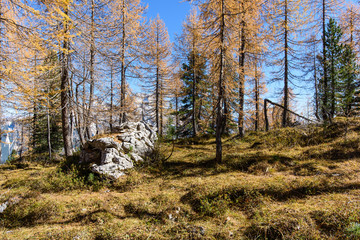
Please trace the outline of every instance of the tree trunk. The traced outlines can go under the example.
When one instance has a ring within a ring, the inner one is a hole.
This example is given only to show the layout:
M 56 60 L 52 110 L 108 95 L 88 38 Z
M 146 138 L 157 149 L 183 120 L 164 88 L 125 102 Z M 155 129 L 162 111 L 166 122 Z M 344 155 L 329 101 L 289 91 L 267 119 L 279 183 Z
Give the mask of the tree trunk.
M 319 113 L 319 97 L 318 88 L 319 90 L 317 75 L 316 58 L 316 45 L 314 41 L 314 52 L 313 59 L 314 75 L 315 99 L 315 116 L 317 120 L 320 120 Z
M 91 27 L 90 32 L 91 30 L 90 37 L 91 37 L 90 42 L 90 73 L 89 71 L 90 77 L 90 88 L 89 101 L 87 115 L 87 133 L 90 138 L 91 136 L 91 131 L 90 127 L 91 121 L 91 114 L 93 98 L 94 90 L 94 69 L 95 51 L 94 32 L 94 27 L 95 29 L 94 22 L 94 16 L 95 6 L 94 0 L 92 0 L 91 3 Z
M 241 21 L 241 26 L 239 40 L 240 40 L 239 53 L 239 66 L 240 70 L 239 79 L 239 107 L 238 112 L 239 110 L 238 123 L 239 137 L 243 138 L 244 134 L 244 94 L 245 74 L 245 49 L 246 45 L 245 28 L 246 24 L 244 20 Z M 245 11 L 244 7 L 242 2 L 241 7 L 242 11 Z
M 285 13 L 284 11 L 285 17 L 285 28 L 284 35 L 285 44 L 284 48 L 285 56 L 284 63 L 285 67 L 284 72 L 284 106 L 282 118 L 282 127 L 287 127 L 288 125 L 288 118 L 289 100 L 288 81 L 288 4 L 287 0 L 285 0 Z
M 269 129 L 269 124 L 267 110 L 267 99 L 265 99 L 264 102 L 264 109 L 265 125 L 265 131 L 268 131 Z
M 50 99 L 48 95 L 47 98 L 47 106 L 48 104 L 47 109 L 47 137 L 48 149 L 49 159 L 51 162 L 52 158 L 52 154 L 51 137 L 51 132 L 50 115 Z M 48 89 L 47 94 L 49 94 L 49 86 Z
M 121 59 L 120 58 L 121 64 L 121 87 L 120 92 L 121 90 L 120 96 L 121 94 L 120 106 L 121 110 L 120 115 L 120 123 L 124 123 L 126 120 L 125 106 L 126 88 L 126 79 L 125 72 L 126 74 L 125 61 L 125 40 L 126 36 L 125 21 L 126 21 L 125 16 L 125 0 L 123 0 L 122 4 L 122 30 L 121 49 L 121 55 L 120 53 Z
M 156 73 L 156 82 L 155 99 L 155 118 L 157 130 L 157 134 L 160 134 L 160 130 L 159 115 L 159 69 L 157 66 Z
M 328 105 L 328 77 L 327 60 L 326 45 L 326 41 L 325 37 L 326 29 L 325 23 L 326 19 L 326 13 L 325 9 L 326 5 L 326 0 L 323 0 L 322 9 L 322 25 L 323 39 L 322 37 L 323 45 L 323 65 L 324 69 L 323 84 L 323 89 L 322 108 L 322 116 L 325 121 L 329 120 L 327 105 Z
M 113 130 L 113 66 L 111 62 L 110 82 L 111 86 L 110 91 L 111 91 L 110 96 L 110 132 L 114 131 Z
M 224 100 L 223 83 L 223 75 L 224 59 L 225 55 L 224 42 L 225 41 L 224 36 L 225 21 L 224 4 L 224 0 L 222 0 L 221 3 L 221 9 L 220 36 L 220 61 L 219 70 L 218 91 L 218 96 L 216 108 L 217 108 L 216 127 L 216 162 L 218 163 L 222 163 L 222 141 L 221 137 L 222 133 L 222 126 L 223 122 L 222 105 Z
M 257 62 L 255 62 L 255 90 L 254 88 L 255 96 L 255 131 L 258 131 L 259 119 L 259 78 L 257 66 Z
M 175 111 L 176 110 L 175 114 L 176 112 L 175 117 L 175 127 L 176 139 L 178 135 L 179 125 L 179 100 L 178 93 L 176 93 L 175 100 L 175 109 L 176 107 Z
M 62 57 L 62 61 L 61 78 L 60 76 L 61 84 L 61 96 L 62 122 L 62 126 L 64 146 L 65 157 L 68 157 L 72 155 L 71 145 L 70 138 L 70 132 L 69 119 L 70 115 L 69 106 L 70 99 L 69 98 L 69 78 L 68 74 L 69 54 L 69 42 L 68 35 L 69 33 L 67 20 L 64 18 L 64 30 L 63 49 L 61 53 Z M 68 16 L 68 5 L 63 13 Z
M 197 82 L 196 65 L 196 56 L 194 50 L 194 44 L 193 47 L 193 79 L 192 92 L 193 96 L 192 97 L 192 122 L 193 132 L 193 136 L 194 138 L 197 134 L 197 127 L 196 110 L 196 96 L 197 92 L 196 90 L 197 86 Z

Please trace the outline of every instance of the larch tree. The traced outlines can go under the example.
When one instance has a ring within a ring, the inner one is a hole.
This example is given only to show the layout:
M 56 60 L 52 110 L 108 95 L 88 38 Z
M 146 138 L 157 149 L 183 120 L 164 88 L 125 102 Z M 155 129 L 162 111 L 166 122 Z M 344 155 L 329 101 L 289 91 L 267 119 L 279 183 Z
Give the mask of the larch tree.
M 145 64 L 145 69 L 144 86 L 148 91 L 151 90 L 153 98 L 151 102 L 155 116 L 155 124 L 157 129 L 157 133 L 161 136 L 163 135 L 164 115 L 166 92 L 167 84 L 171 75 L 170 58 L 171 54 L 172 44 L 169 40 L 169 36 L 167 30 L 163 21 L 162 21 L 158 15 L 155 19 L 149 21 L 145 43 L 143 60 Z
M 262 1 L 257 0 L 255 1 L 241 0 L 237 0 L 237 11 L 236 26 L 237 24 L 236 33 L 236 47 L 235 51 L 237 58 L 238 62 L 238 66 L 237 70 L 238 74 L 238 110 L 237 108 L 238 116 L 238 126 L 239 136 L 242 137 L 244 136 L 244 112 L 245 92 L 246 70 L 250 67 L 246 67 L 247 59 L 250 55 L 258 55 L 263 47 L 261 40 L 260 32 L 262 24 L 261 15 L 260 16 L 261 10 L 260 12 Z
M 134 77 L 139 77 L 139 62 L 141 57 L 144 38 L 144 14 L 146 7 L 142 4 L 140 0 L 117 0 L 110 3 L 109 7 L 111 10 L 107 21 L 110 32 L 108 33 L 110 38 L 107 38 L 108 57 L 113 58 L 113 62 L 118 64 L 118 68 L 114 66 L 114 71 L 120 73 L 120 110 L 119 123 L 126 121 L 126 113 L 127 107 L 130 103 L 126 103 L 127 83 L 127 77 L 133 78 Z
M 234 45 L 233 39 L 236 15 L 238 14 L 237 9 L 237 1 L 233 0 L 198 0 L 191 2 L 195 2 L 199 8 L 200 12 L 200 16 L 204 22 L 204 28 L 207 30 L 204 42 L 210 52 L 209 59 L 211 63 L 211 72 L 210 79 L 212 80 L 217 92 L 216 97 L 216 160 L 217 164 L 222 162 L 222 134 L 225 128 L 227 118 L 228 108 L 226 99 L 228 94 L 234 90 L 234 84 L 227 81 L 225 73 L 230 67 L 234 66 L 234 59 L 231 52 Z
M 72 0 L 58 0 L 54 1 L 42 1 L 40 6 L 46 14 L 35 13 L 36 16 L 47 24 L 38 32 L 43 38 L 45 44 L 38 47 L 43 48 L 45 47 L 56 50 L 59 54 L 60 66 L 60 72 L 61 108 L 62 132 L 65 156 L 68 157 L 72 155 L 72 134 L 70 126 L 70 115 L 71 111 L 70 106 L 71 102 L 70 93 L 70 57 L 72 51 L 70 45 L 74 36 L 72 31 L 74 27 L 74 23 L 70 16 L 70 13 L 72 9 Z
M 301 40 L 297 39 L 297 36 L 309 21 L 309 6 L 307 1 L 293 0 L 283 0 L 279 1 L 272 1 L 270 6 L 268 15 L 270 20 L 269 25 L 273 33 L 269 43 L 271 50 L 271 65 L 277 66 L 277 70 L 273 72 L 273 81 L 283 81 L 283 104 L 284 108 L 282 116 L 282 126 L 285 127 L 289 125 L 289 118 L 288 114 L 290 95 L 289 91 L 291 82 L 292 84 L 297 80 L 296 71 L 302 70 L 298 68 L 300 52 Z

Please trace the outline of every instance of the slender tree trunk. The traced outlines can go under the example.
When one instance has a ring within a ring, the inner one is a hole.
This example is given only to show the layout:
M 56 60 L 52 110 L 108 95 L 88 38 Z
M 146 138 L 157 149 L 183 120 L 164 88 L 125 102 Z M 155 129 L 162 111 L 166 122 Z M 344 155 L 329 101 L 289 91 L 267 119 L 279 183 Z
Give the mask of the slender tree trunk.
M 179 100 L 178 93 L 176 93 L 175 100 L 176 115 L 175 116 L 175 128 L 176 136 L 177 138 L 179 127 L 179 111 L 178 113 L 179 109 Z
M 70 113 L 70 138 L 71 148 L 73 151 L 74 147 L 74 133 L 75 127 L 74 112 L 73 103 L 72 99 L 74 99 L 73 80 L 73 76 L 72 74 L 69 80 L 70 80 L 70 84 L 69 95 L 70 99 L 71 99 L 69 103 Z
M 325 23 L 326 19 L 326 0 L 323 0 L 322 9 L 322 30 L 323 38 L 322 36 L 323 48 L 323 65 L 324 69 L 323 82 L 323 88 L 322 107 L 322 116 L 325 121 L 329 120 L 328 109 L 328 74 L 326 46 L 326 41 L 325 37 L 326 29 Z
M 80 112 L 79 99 L 79 88 L 80 84 L 78 84 L 75 89 L 76 104 L 76 108 L 77 112 L 76 117 L 77 123 L 76 121 L 77 129 L 77 130 L 79 137 L 81 145 L 82 146 L 84 145 L 86 141 L 85 138 L 83 131 L 83 124 L 82 117 L 83 115 L 81 110 Z
M 225 25 L 224 0 L 222 0 L 221 3 L 221 9 L 220 36 L 220 59 L 219 70 L 218 91 L 218 97 L 216 107 L 217 111 L 216 122 L 216 162 L 218 163 L 222 163 L 222 140 L 221 138 L 222 132 L 223 116 L 222 107 L 224 100 L 223 76 L 224 66 L 224 59 L 225 55 L 224 42 L 225 40 L 224 35 Z
M 160 95 L 159 86 L 160 88 L 159 79 L 159 69 L 157 66 L 156 71 L 156 80 L 155 101 L 155 118 L 157 130 L 157 132 L 160 136 L 160 130 L 159 113 L 159 93 Z
M 126 77 L 125 75 L 126 71 L 125 64 L 125 47 L 126 34 L 125 23 L 126 19 L 125 8 L 125 0 L 123 0 L 122 3 L 122 30 L 121 49 L 121 60 L 120 58 L 121 64 L 121 87 L 120 92 L 121 90 L 120 96 L 121 94 L 120 106 L 121 110 L 120 115 L 120 123 L 122 123 L 126 121 L 125 105 L 126 91 Z
M 255 96 L 255 131 L 258 131 L 259 119 L 259 78 L 257 66 L 257 62 L 255 62 L 255 90 L 254 88 Z
M 91 136 L 91 131 L 90 126 L 92 118 L 91 117 L 92 106 L 94 91 L 94 87 L 95 83 L 94 78 L 94 70 L 95 50 L 94 31 L 95 26 L 94 25 L 94 17 L 95 5 L 94 0 L 92 0 L 91 3 L 91 27 L 90 38 L 91 36 L 90 43 L 90 73 L 89 71 L 90 77 L 90 88 L 89 101 L 87 115 L 87 133 L 90 138 Z
M 160 103 L 161 85 L 160 73 L 159 64 L 160 66 L 159 52 L 157 52 L 156 55 L 156 93 L 155 91 L 156 97 L 155 95 L 156 101 L 155 105 L 156 104 L 155 108 L 156 120 L 157 132 L 161 137 L 162 135 L 162 130 L 161 128 L 159 116 L 160 112 Z M 157 27 L 156 32 L 156 50 L 159 51 L 159 31 L 160 31 Z
M 240 24 L 239 39 L 239 70 L 240 70 L 239 77 L 239 90 L 238 95 L 239 99 L 238 120 L 238 125 L 239 137 L 243 138 L 244 134 L 244 95 L 245 73 L 245 53 L 246 41 L 245 30 L 246 24 L 244 20 L 245 19 L 242 19 Z M 241 16 L 244 17 L 244 13 L 245 11 L 244 6 L 242 1 L 241 4 L 240 8 L 242 12 Z
M 317 75 L 316 58 L 316 46 L 314 42 L 314 54 L 313 59 L 314 73 L 315 95 L 315 116 L 317 120 L 320 120 L 319 113 L 319 93 L 318 88 L 319 90 Z
M 160 101 L 159 105 L 160 109 L 159 108 L 160 112 L 160 132 L 159 130 L 160 136 L 163 136 L 163 109 L 163 83 L 161 79 L 160 84 Z
M 282 127 L 287 127 L 288 125 L 288 118 L 289 100 L 288 81 L 288 4 L 287 0 L 285 0 L 285 13 L 284 11 L 285 16 L 285 20 L 284 25 L 285 23 L 284 39 L 285 43 L 284 50 L 285 56 L 284 63 L 285 67 L 284 72 L 284 106 L 282 118 Z
M 114 131 L 113 130 L 113 66 L 111 62 L 110 79 L 111 83 L 110 90 L 111 91 L 110 96 L 110 132 Z
M 267 99 L 265 99 L 264 102 L 264 110 L 265 126 L 265 131 L 268 131 L 269 129 L 268 113 L 267 108 Z
M 33 143 L 32 141 L 33 152 L 36 148 L 38 137 L 37 139 L 38 133 L 37 121 L 38 115 L 37 117 L 38 112 L 38 108 L 37 103 L 38 105 L 38 99 L 36 95 L 34 95 L 33 106 L 33 123 L 32 121 L 33 127 Z M 35 52 L 34 63 L 34 65 L 35 73 L 33 86 L 34 90 L 34 93 L 36 93 L 37 83 L 37 57 Z
M 69 119 L 70 115 L 69 106 L 70 99 L 69 98 L 69 78 L 68 74 L 69 54 L 69 41 L 68 36 L 69 32 L 67 19 L 64 19 L 64 30 L 63 49 L 61 54 L 62 56 L 61 61 L 62 59 L 62 65 L 60 81 L 61 81 L 61 96 L 62 122 L 62 126 L 64 146 L 65 156 L 68 157 L 72 155 L 70 137 L 70 132 Z M 68 16 L 68 5 L 63 13 Z
M 194 138 L 197 134 L 197 126 L 196 111 L 197 111 L 196 107 L 196 103 L 197 85 L 197 81 L 196 62 L 196 56 L 194 44 L 193 45 L 193 77 L 192 92 L 193 96 L 192 97 L 192 122 L 193 132 L 193 136 Z
M 23 160 L 22 156 L 24 144 L 24 123 L 25 117 L 24 115 L 24 119 L 21 123 L 21 146 L 19 152 L 19 156 L 21 162 Z M 0 163 L 1 161 L 1 153 L 0 155 Z M 0 144 L 0 150 L 1 148 L 1 142 Z M 0 139 L 1 141 L 1 137 L 0 135 Z
M 49 159 L 51 162 L 52 158 L 52 154 L 51 137 L 51 132 L 50 115 L 50 98 L 51 97 L 47 96 L 47 137 L 48 149 Z M 49 86 L 47 90 L 47 94 L 49 94 Z
M 240 37 L 239 58 L 239 66 L 240 70 L 239 79 L 239 110 L 238 123 L 239 137 L 243 138 L 244 134 L 244 94 L 245 74 L 245 47 L 246 43 L 245 34 L 245 21 L 242 20 L 241 24 Z
M 333 119 L 335 115 L 336 101 L 335 97 L 336 87 L 336 82 L 334 74 L 335 74 L 335 68 L 334 57 L 330 56 L 331 60 L 331 71 L 329 75 L 330 75 L 330 86 L 331 90 L 330 101 L 331 106 L 330 113 L 330 118 Z

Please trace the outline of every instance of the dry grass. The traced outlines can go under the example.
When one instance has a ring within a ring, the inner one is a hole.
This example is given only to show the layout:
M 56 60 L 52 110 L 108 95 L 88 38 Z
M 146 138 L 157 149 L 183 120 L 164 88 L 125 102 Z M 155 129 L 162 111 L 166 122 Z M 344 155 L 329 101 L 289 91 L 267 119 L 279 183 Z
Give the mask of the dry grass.
M 30 164 L 24 168 L 12 165 L 0 166 L 0 204 L 8 200 L 12 204 L 5 212 L 0 214 L 0 239 L 360 239 L 360 160 L 359 137 L 360 123 L 350 120 L 346 137 L 344 133 L 344 122 L 338 121 L 335 126 L 277 130 L 266 133 L 250 133 L 244 140 L 228 137 L 224 142 L 224 163 L 219 165 L 214 162 L 214 138 L 189 139 L 177 142 L 172 158 L 160 165 L 140 166 L 115 182 L 104 181 L 73 170 L 60 171 L 58 166 L 48 167 Z M 166 146 L 163 151 L 166 156 L 171 146 Z

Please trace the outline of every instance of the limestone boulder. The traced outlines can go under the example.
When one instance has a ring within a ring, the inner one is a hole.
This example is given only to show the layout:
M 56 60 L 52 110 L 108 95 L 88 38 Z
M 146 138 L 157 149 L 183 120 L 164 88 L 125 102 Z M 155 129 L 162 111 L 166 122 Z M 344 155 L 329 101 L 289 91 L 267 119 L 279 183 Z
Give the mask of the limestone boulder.
M 149 125 L 143 122 L 127 122 L 113 128 L 113 133 L 106 137 L 92 140 L 87 142 L 82 149 L 80 160 L 83 163 L 89 163 L 93 172 L 107 176 L 111 178 L 116 179 L 123 175 L 125 169 L 134 168 L 134 162 L 143 161 L 153 153 L 155 149 L 155 144 L 157 137 L 155 130 Z

